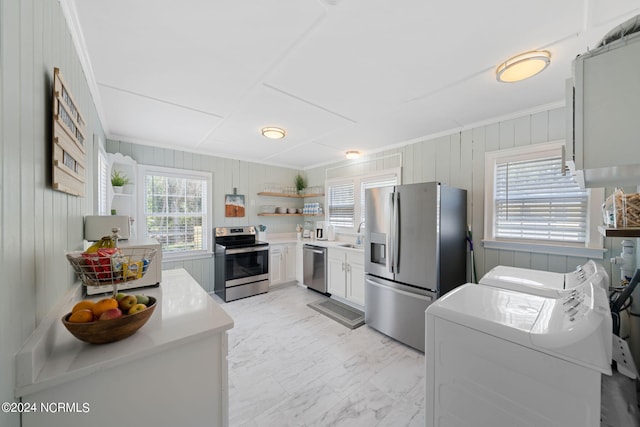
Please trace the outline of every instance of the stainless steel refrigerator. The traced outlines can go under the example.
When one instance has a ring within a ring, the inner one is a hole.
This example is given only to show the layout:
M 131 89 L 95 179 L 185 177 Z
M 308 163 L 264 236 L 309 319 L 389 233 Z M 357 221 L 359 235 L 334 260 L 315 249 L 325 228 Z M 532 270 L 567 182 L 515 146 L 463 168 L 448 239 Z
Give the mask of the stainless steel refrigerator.
M 452 289 L 466 282 L 466 263 L 467 209 L 466 190 L 446 186 L 437 182 L 413 184 L 367 189 L 365 193 L 365 323 L 391 337 L 424 352 L 425 348 L 425 311 L 429 304 Z

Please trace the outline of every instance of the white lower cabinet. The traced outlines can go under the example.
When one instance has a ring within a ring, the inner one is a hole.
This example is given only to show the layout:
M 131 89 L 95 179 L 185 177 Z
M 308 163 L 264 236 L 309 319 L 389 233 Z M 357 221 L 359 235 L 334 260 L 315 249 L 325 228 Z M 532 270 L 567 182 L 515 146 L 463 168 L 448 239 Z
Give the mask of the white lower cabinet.
M 304 244 L 301 242 L 296 244 L 295 252 L 296 252 L 296 280 L 299 284 L 303 284 L 304 280 L 303 273 L 304 275 L 303 262 L 303 250 Z
M 296 280 L 296 244 L 272 244 L 270 247 L 269 265 L 270 285 L 274 285 L 288 282 Z
M 334 248 L 330 248 L 328 252 L 328 292 L 335 296 L 345 299 L 361 306 L 364 306 L 364 253 Z

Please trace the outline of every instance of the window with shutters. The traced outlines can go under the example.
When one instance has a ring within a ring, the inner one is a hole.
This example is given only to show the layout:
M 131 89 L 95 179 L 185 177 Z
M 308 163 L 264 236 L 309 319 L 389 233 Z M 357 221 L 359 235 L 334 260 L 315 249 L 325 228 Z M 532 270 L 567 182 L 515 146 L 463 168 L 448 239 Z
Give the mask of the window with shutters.
M 384 186 L 388 186 L 400 184 L 400 168 L 396 168 L 388 170 L 380 171 L 369 174 L 359 176 L 351 177 L 347 179 L 341 178 L 334 179 L 327 182 L 327 221 L 336 227 L 340 227 L 346 230 L 355 231 L 364 220 L 366 210 L 364 193 L 366 189 Z
M 157 239 L 162 244 L 163 258 L 168 259 L 180 257 L 191 257 L 210 253 L 212 249 L 211 200 L 212 179 L 210 173 L 194 171 L 155 167 L 140 165 L 140 176 L 138 182 L 142 183 L 142 200 L 139 218 L 143 218 L 140 224 L 142 235 Z
M 591 248 L 602 247 L 602 240 L 590 224 L 590 216 L 597 210 L 602 198 L 602 190 L 595 192 L 581 188 L 565 165 L 562 143 L 548 143 L 486 153 L 485 188 L 485 240 L 500 242 L 518 242 L 533 245 L 548 245 Z

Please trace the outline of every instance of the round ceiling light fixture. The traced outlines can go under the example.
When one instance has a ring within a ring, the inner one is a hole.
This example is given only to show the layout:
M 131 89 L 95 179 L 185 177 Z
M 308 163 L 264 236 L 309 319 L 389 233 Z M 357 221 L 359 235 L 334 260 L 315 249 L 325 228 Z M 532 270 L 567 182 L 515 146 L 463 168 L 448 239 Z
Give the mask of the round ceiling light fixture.
M 353 150 L 348 150 L 350 151 L 346 151 L 346 158 L 349 159 L 354 159 L 359 158 L 361 154 L 359 151 Z
M 281 139 L 285 137 L 287 132 L 283 129 L 278 127 L 265 127 L 261 129 L 261 134 L 265 137 L 271 139 Z
M 543 71 L 550 63 L 550 59 L 551 55 L 549 51 L 542 50 L 540 51 L 531 51 L 520 54 L 508 59 L 497 67 L 496 72 L 496 79 L 501 82 L 511 83 L 527 79 Z

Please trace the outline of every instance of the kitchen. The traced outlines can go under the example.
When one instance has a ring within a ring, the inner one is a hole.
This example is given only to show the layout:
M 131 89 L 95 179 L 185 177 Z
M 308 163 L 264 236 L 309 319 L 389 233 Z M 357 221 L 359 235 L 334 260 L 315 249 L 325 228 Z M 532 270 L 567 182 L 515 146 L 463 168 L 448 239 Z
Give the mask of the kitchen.
M 50 189 L 46 149 L 50 141 L 49 125 L 43 118 L 49 116 L 49 77 L 45 78 L 57 66 L 62 69 L 84 111 L 91 130 L 108 153 L 121 153 L 134 159 L 138 164 L 206 171 L 213 175 L 213 220 L 215 226 L 267 225 L 267 236 L 293 232 L 301 217 L 264 217 L 259 215 L 260 206 L 275 203 L 257 194 L 264 191 L 264 183 L 292 184 L 300 167 L 288 168 L 247 158 L 194 154 L 193 150 L 175 149 L 159 144 L 155 146 L 127 142 L 125 138 L 107 137 L 87 83 L 64 14 L 58 1 L 40 3 L 5 1 L 2 18 L 2 65 L 3 69 L 2 146 L 2 267 L 5 290 L 1 305 L 3 344 L 0 353 L 0 382 L 3 401 L 13 401 L 14 355 L 39 323 L 44 319 L 75 280 L 64 258 L 65 251 L 77 248 L 83 240 L 82 216 L 97 212 L 96 199 L 97 189 L 88 184 L 85 198 L 72 197 Z M 370 156 L 367 167 L 376 171 L 401 166 L 402 184 L 439 181 L 468 191 L 468 217 L 475 239 L 475 254 L 479 277 L 496 265 L 520 266 L 558 272 L 570 272 L 588 256 L 525 252 L 506 249 L 489 249 L 480 244 L 484 226 L 484 180 L 484 152 L 566 139 L 566 109 L 561 95 L 552 102 L 534 99 L 535 109 L 528 110 L 524 104 L 516 104 L 503 113 L 495 112 L 484 120 L 466 121 L 464 127 L 451 124 L 436 132 L 425 132 L 423 137 L 390 139 L 394 144 Z M 338 160 L 303 170 L 310 185 L 324 185 L 326 179 L 362 174 L 363 165 Z M 638 5 L 633 1 L 608 8 L 603 2 L 593 2 L 604 17 L 589 42 L 590 47 L 613 26 L 636 14 Z M 165 261 L 163 269 L 185 268 L 207 292 L 213 292 L 214 270 L 208 259 Z M 234 191 L 245 196 L 246 217 L 226 218 L 221 197 Z M 620 252 L 620 238 L 603 239 L 607 252 L 602 260 L 614 283 L 619 280 L 619 271 L 608 263 L 608 258 Z M 565 60 L 566 67 L 557 70 L 552 66 L 542 74 L 555 73 L 555 86 L 562 85 L 570 73 L 570 60 Z M 2 425 L 19 425 L 15 415 L 2 413 Z M 487 61 L 489 75 L 500 58 Z M 394 126 L 399 133 L 405 129 L 399 119 Z M 337 238 L 355 239 L 355 231 Z M 485 108 L 470 102 L 468 108 L 479 110 Z M 294 150 L 288 157 L 295 158 L 300 154 Z M 466 99 L 457 92 L 451 98 Z M 93 148 L 89 147 L 88 158 L 93 158 Z M 630 193 L 637 190 L 632 186 L 624 189 Z M 335 6 L 348 7 L 348 1 Z M 582 8 L 582 1 L 571 6 Z

